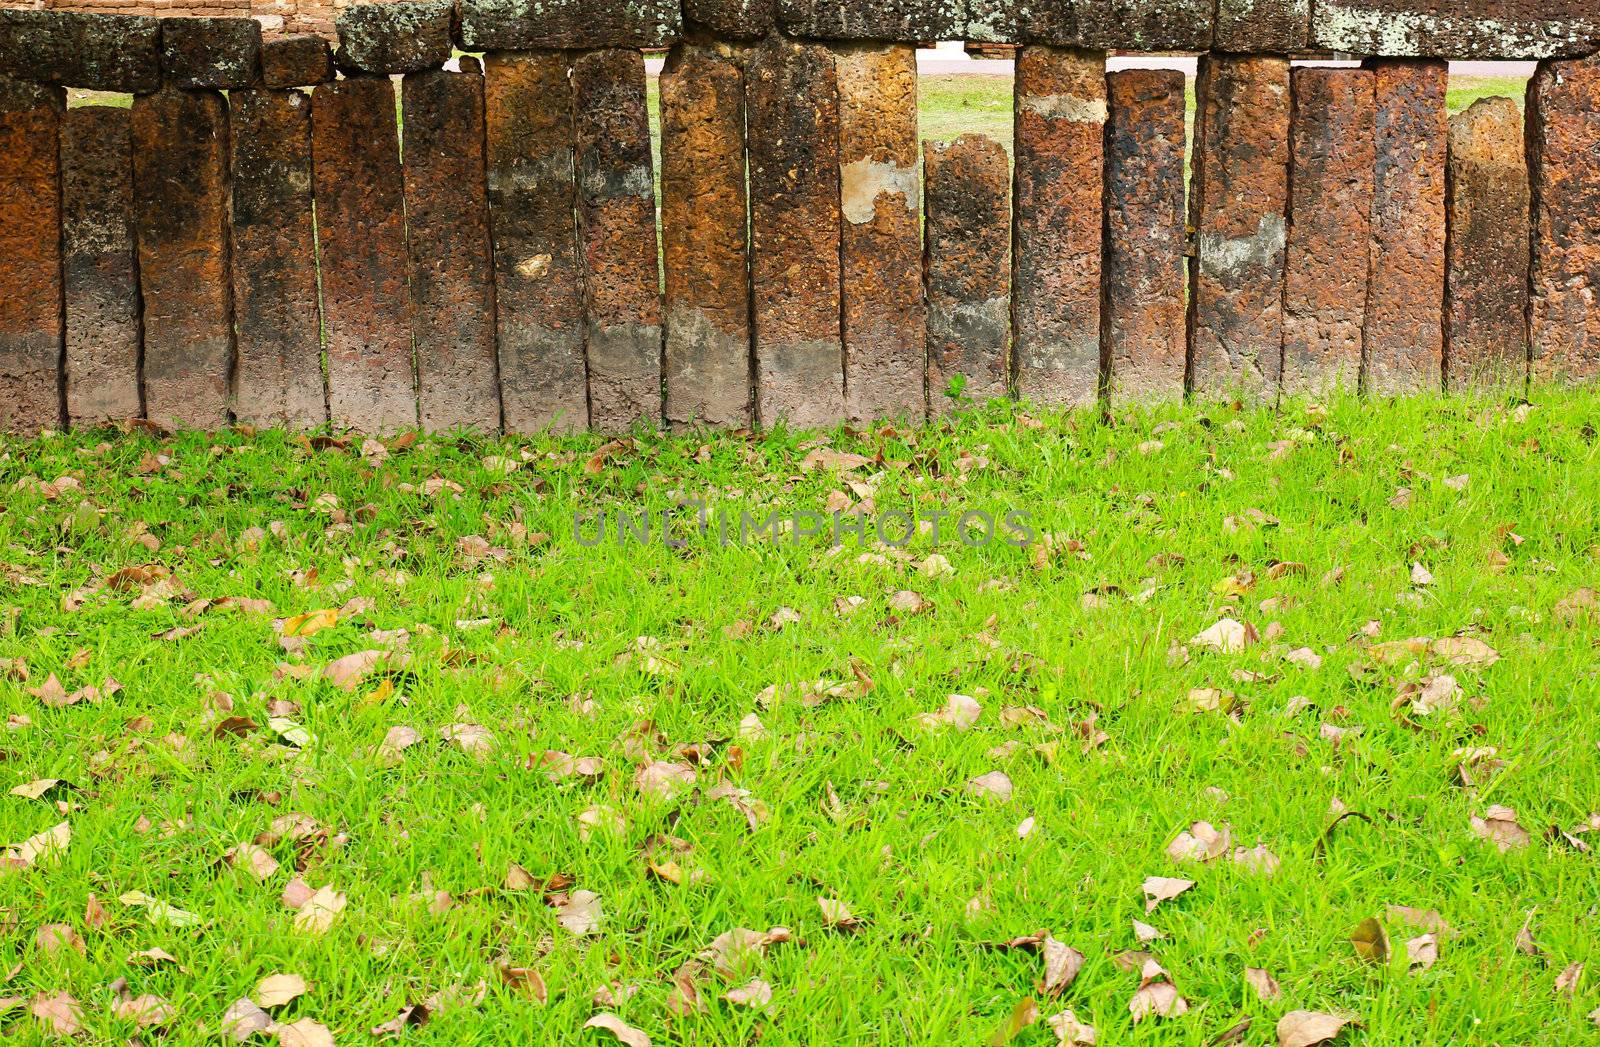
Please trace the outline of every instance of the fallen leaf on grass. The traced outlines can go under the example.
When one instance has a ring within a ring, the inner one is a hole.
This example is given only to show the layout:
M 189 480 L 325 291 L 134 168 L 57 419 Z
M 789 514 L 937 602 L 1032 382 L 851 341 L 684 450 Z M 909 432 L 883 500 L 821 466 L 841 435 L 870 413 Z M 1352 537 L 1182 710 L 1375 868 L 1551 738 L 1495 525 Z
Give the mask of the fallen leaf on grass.
M 298 908 L 293 920 L 294 927 L 301 932 L 313 935 L 319 935 L 327 932 L 347 905 L 347 896 L 325 885 L 318 890 Z
M 64 948 L 73 949 L 81 955 L 85 953 L 85 947 L 83 939 L 69 923 L 51 923 L 38 926 L 34 937 L 35 947 L 49 956 Z
M 1260 638 L 1254 626 L 1233 619 L 1224 617 L 1189 640 L 1191 645 L 1214 650 L 1220 653 L 1238 653 Z
M 1311 1047 L 1331 1041 L 1348 1025 L 1352 1023 L 1353 1019 L 1320 1012 L 1297 1010 L 1284 1015 L 1279 1021 L 1276 1029 L 1279 1047 Z
M 1023 1031 L 1038 1020 L 1038 1011 L 1036 1002 L 1031 998 L 1024 998 L 1018 1002 L 1008 1016 L 986 1041 L 987 1047 L 1001 1047 L 1009 1043 Z
M 1147 959 L 1142 966 L 1140 986 L 1129 1002 L 1128 1008 L 1135 1024 L 1152 1015 L 1163 1017 L 1176 1017 L 1187 1013 L 1188 1004 L 1171 983 L 1169 973 L 1153 959 Z
M 1186 830 L 1179 833 L 1166 849 L 1166 854 L 1176 862 L 1207 862 L 1226 854 L 1232 845 L 1231 833 L 1226 826 L 1219 830 L 1206 821 L 1196 821 Z
M 822 914 L 823 923 L 826 927 L 852 930 L 858 927 L 861 922 L 849 909 L 844 903 L 836 899 L 818 896 L 817 901 Z
M 75 788 L 72 784 L 64 780 L 53 778 L 44 778 L 13 787 L 9 792 L 13 795 L 32 800 L 41 800 L 54 791 L 67 791 Z
M 1175 898 L 1195 886 L 1194 881 L 1178 878 L 1151 876 L 1143 881 L 1142 888 L 1146 896 L 1146 912 L 1152 912 L 1161 903 Z
M 175 1011 L 167 1000 L 154 994 L 143 994 L 119 1000 L 113 1009 L 114 1016 L 125 1021 L 132 1021 L 142 1028 L 151 1028 L 168 1024 L 175 1016 Z
M 773 996 L 771 985 L 761 979 L 753 979 L 746 984 L 723 994 L 723 999 L 730 1003 L 755 1009 L 761 1009 L 770 1004 Z
M 250 1039 L 257 1033 L 270 1029 L 273 1025 L 272 1017 L 248 998 L 240 998 L 228 1007 L 222 1016 L 221 1031 L 236 1042 L 242 1043 Z
M 1263 1001 L 1270 1001 L 1277 998 L 1281 995 L 1281 987 L 1266 969 L 1251 967 L 1245 969 L 1245 977 L 1248 984 L 1258 998 Z
M 1279 858 L 1264 845 L 1259 844 L 1253 848 L 1235 848 L 1232 857 L 1235 864 L 1248 872 L 1269 877 L 1276 873 L 1281 863 Z
M 558 909 L 557 922 L 574 936 L 586 936 L 597 932 L 602 918 L 601 898 L 597 893 L 586 890 L 575 890 L 569 893 L 552 898 L 550 903 Z
M 1555 991 L 1559 994 L 1576 995 L 1584 973 L 1585 965 L 1581 962 L 1574 962 L 1557 975 L 1554 984 Z
M 120 895 L 118 900 L 128 906 L 143 908 L 150 922 L 154 924 L 178 927 L 191 926 L 200 923 L 200 917 L 192 913 L 150 896 L 141 891 L 134 890 Z
M 694 769 L 686 764 L 674 762 L 655 761 L 639 769 L 634 782 L 641 793 L 661 801 L 671 801 L 684 791 L 694 785 L 696 778 Z
M 992 771 L 970 779 L 966 784 L 966 791 L 971 795 L 985 798 L 1004 803 L 1012 799 L 1013 785 L 1008 775 L 1000 771 Z
M 1390 904 L 1386 908 L 1386 912 L 1390 919 L 1433 934 L 1450 934 L 1451 929 L 1442 916 L 1435 910 L 1422 910 L 1406 906 Z
M 1368 963 L 1377 966 L 1383 966 L 1388 963 L 1390 952 L 1389 938 L 1381 922 L 1375 917 L 1368 917 L 1361 922 L 1351 934 L 1350 940 L 1359 958 Z
M 608 1013 L 602 1013 L 593 1016 L 585 1022 L 584 1027 L 603 1030 L 610 1033 L 626 1047 L 652 1047 L 652 1039 L 641 1030 L 628 1025 L 615 1015 Z
M 709 946 L 698 954 L 698 959 L 711 965 L 720 976 L 730 981 L 736 979 L 745 965 L 762 956 L 770 945 L 790 941 L 792 936 L 788 928 L 777 925 L 765 933 L 740 927 L 718 935 Z
M 255 1001 L 262 1009 L 269 1009 L 285 1005 L 304 994 L 308 988 L 307 984 L 301 976 L 294 974 L 276 974 L 262 979 L 257 985 Z
M 494 736 L 488 728 L 478 724 L 468 723 L 457 723 L 441 727 L 439 732 L 442 740 L 455 745 L 463 752 L 481 760 L 494 750 L 495 744 Z
M 83 1012 L 77 1000 L 65 992 L 58 992 L 50 995 L 40 992 L 35 994 L 30 1003 L 30 1013 L 48 1033 L 59 1036 L 77 1036 L 82 1030 Z
M 329 1029 L 310 1018 L 302 1018 L 288 1025 L 279 1024 L 275 1026 L 279 1047 L 334 1047 L 335 1041 Z
M 1097 1033 L 1094 1026 L 1080 1021 L 1071 1009 L 1067 1009 L 1046 1019 L 1047 1023 L 1056 1035 L 1058 1047 L 1093 1047 L 1097 1042 Z
M 1416 973 L 1429 969 L 1438 959 L 1439 949 L 1437 936 L 1432 933 L 1427 933 L 1408 940 L 1406 944 L 1409 972 Z
M 535 968 L 514 966 L 502 963 L 498 969 L 502 983 L 516 990 L 541 1004 L 545 1004 L 548 999 L 548 989 L 542 976 Z
M 1471 827 L 1478 836 L 1494 843 L 1502 853 L 1528 845 L 1531 839 L 1530 834 L 1517 822 L 1514 809 L 1501 805 L 1490 805 L 1482 817 L 1474 815 L 1470 819 Z
M 981 714 L 982 707 L 973 697 L 960 694 L 953 694 L 948 697 L 944 707 L 937 711 L 921 713 L 914 718 L 916 723 L 925 728 L 932 729 L 951 727 L 958 731 L 966 731 L 975 723 Z
M 404 657 L 388 650 L 371 649 L 356 652 L 342 657 L 326 665 L 322 671 L 323 677 L 342 690 L 353 691 L 365 679 L 394 660 L 403 663 Z
M 1044 972 L 1036 987 L 1038 991 L 1048 997 L 1060 995 L 1075 979 L 1085 963 L 1085 956 L 1074 948 L 1054 939 L 1051 935 L 1045 934 L 1040 943 L 1040 949 L 1044 962 Z

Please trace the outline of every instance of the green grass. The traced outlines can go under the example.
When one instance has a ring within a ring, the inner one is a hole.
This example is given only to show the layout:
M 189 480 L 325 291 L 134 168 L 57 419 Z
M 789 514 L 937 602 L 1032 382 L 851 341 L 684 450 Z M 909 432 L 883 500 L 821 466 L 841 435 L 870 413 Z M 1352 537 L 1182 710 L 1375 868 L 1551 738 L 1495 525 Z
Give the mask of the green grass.
M 223 1011 L 271 974 L 299 974 L 310 987 L 277 1018 L 322 1022 L 347 1043 L 438 992 L 462 998 L 403 1035 L 410 1044 L 603 1043 L 583 1022 L 610 1009 L 663 1044 L 982 1043 L 1025 998 L 1097 1025 L 1101 1043 L 1203 1044 L 1247 1018 L 1256 1044 L 1296 1008 L 1357 1015 L 1345 1042 L 1373 1044 L 1593 1043 L 1586 1015 L 1600 1004 L 1596 856 L 1544 838 L 1600 810 L 1596 619 L 1569 601 L 1600 574 L 1600 407 L 1592 393 L 1536 392 L 1532 408 L 1464 399 L 1287 406 L 1279 413 L 1179 406 L 1102 422 L 994 406 L 936 427 L 809 435 L 529 439 L 428 438 L 386 454 L 254 433 L 56 437 L 0 446 L 0 614 L 6 786 L 59 777 L 75 787 L 37 800 L 0 793 L 0 840 L 16 843 L 66 821 L 71 845 L 0 878 L 0 969 L 21 1043 L 39 1040 L 28 1001 L 64 991 L 80 1002 L 88 1042 L 120 1042 L 135 1033 L 112 983 L 171 1003 L 164 1044 L 214 1043 Z M 821 510 L 831 497 L 912 513 L 1021 510 L 1052 547 L 918 540 L 902 552 L 805 541 L 580 546 L 573 516 L 707 499 L 726 511 Z M 705 1011 L 674 1015 L 671 977 L 723 934 L 738 928 L 793 931 L 728 979 L 689 967 Z M 1136 918 L 1167 935 L 1149 945 L 1191 1010 L 1133 1026 L 1127 1006 L 1140 981 L 1114 958 L 1137 945 Z M 1174 836 L 1202 819 L 1281 859 L 1275 876 L 1167 857 Z M 536 889 L 506 889 L 510 864 L 600 896 L 596 933 L 576 937 Z M 1060 999 L 1039 998 L 1040 957 L 993 945 L 1045 929 L 1086 958 Z M 1431 970 L 1406 972 L 1404 925 L 1386 906 L 1435 909 L 1450 926 Z M 324 935 L 298 929 L 280 897 L 294 876 L 349 899 Z M 1384 660 L 1374 643 L 1461 634 L 1498 651 L 1494 664 L 1450 665 L 1444 647 Z M 1532 842 L 1503 854 L 1469 827 L 1492 803 L 1512 806 Z M 336 660 L 368 649 L 398 652 L 347 692 L 318 675 Z M 655 760 L 687 765 L 695 784 L 668 800 L 641 791 L 636 775 Z M 983 707 L 971 730 L 930 730 L 914 721 L 959 692 Z M 1250 624 L 1261 638 L 1238 653 L 1210 652 L 1191 640 L 1224 617 Z M 1454 710 L 1412 712 L 1412 685 L 1448 672 L 1463 692 Z M 1371 916 L 1386 922 L 1395 958 L 1362 963 L 1347 938 Z M 605 760 L 594 782 L 528 768 L 548 750 Z M 1456 782 L 1459 748 L 1493 747 L 1504 766 L 1470 789 Z M 280 867 L 262 880 L 223 861 L 230 847 L 259 837 Z M 114 678 L 120 691 L 58 708 L 34 696 L 53 673 L 67 693 Z M 1147 913 L 1140 884 L 1148 876 L 1188 877 L 1195 888 Z M 284 642 L 273 620 L 332 609 L 334 625 Z M 822 443 L 871 459 L 842 476 L 805 460 Z M 535 969 L 549 988 L 543 1004 L 501 981 L 502 964 Z M 754 976 L 773 987 L 764 1014 L 719 999 Z M 965 782 L 998 770 L 1015 785 L 1009 803 L 966 794 Z M 117 900 L 136 890 L 195 916 L 186 927 Z M 481 725 L 494 748 L 475 754 L 440 738 L 454 724 Z M 826 927 L 817 896 L 840 900 L 862 921 L 853 931 Z M 291 814 L 318 827 L 302 844 L 260 835 Z M 1260 1001 L 1245 985 L 1247 966 L 1270 971 L 1283 995 Z M 69 924 L 83 948 L 40 948 L 37 928 Z M 622 827 L 584 837 L 580 812 L 610 807 Z M 374 750 L 397 725 L 421 737 L 390 762 Z M 1200 688 L 1228 690 L 1233 714 L 1193 711 Z M 820 702 L 793 689 L 819 679 L 853 685 Z M 1572 963 L 1589 965 L 1572 996 L 1553 988 Z M 156 946 L 182 965 L 139 966 L 130 957 Z M 1042 1021 L 1014 1042 L 1054 1043 Z M 1526 922 L 1540 954 L 1514 946 Z M 271 610 L 204 602 L 270 600 Z

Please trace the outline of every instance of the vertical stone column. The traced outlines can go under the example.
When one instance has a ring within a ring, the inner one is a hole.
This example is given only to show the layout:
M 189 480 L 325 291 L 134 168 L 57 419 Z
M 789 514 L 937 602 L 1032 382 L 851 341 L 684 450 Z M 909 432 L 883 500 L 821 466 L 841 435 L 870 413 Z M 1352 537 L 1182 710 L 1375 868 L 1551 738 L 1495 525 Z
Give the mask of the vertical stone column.
M 459 73 L 436 69 L 407 74 L 403 80 L 404 176 L 421 426 L 428 431 L 468 429 L 484 432 L 499 430 L 501 418 L 495 339 L 495 303 L 486 179 L 484 104 L 484 80 L 476 59 L 462 58 Z
M 737 59 L 700 45 L 679 45 L 661 75 L 662 169 L 661 216 L 665 274 L 665 357 L 666 419 L 674 429 L 698 422 L 713 427 L 744 427 L 751 422 L 750 298 L 745 147 L 744 75 Z
M 1186 186 L 1185 76 L 1173 70 L 1126 70 L 1108 76 L 1109 118 L 1106 135 L 1106 227 L 1103 331 L 1108 369 L 1108 396 L 1113 405 L 1145 404 L 1181 400 L 1186 387 Z
M 1274 402 L 1278 391 L 1283 349 L 1283 291 L 1288 193 L 1290 102 L 1290 67 L 1287 58 L 1257 56 L 1206 55 L 1200 61 L 1190 207 L 1196 241 L 1191 273 L 1189 328 L 1190 386 L 1196 396 L 1212 399 L 1235 395 L 1258 401 Z
M 92 106 L 67 110 L 61 128 L 62 210 L 66 331 L 65 368 L 67 413 L 73 427 L 88 427 L 143 417 L 139 385 L 140 315 L 133 218 L 133 167 L 130 111 L 121 107 Z
M 1442 383 L 1446 237 L 1445 178 L 1448 131 L 1446 103 L 1448 64 L 1434 61 L 1381 60 L 1368 63 L 1374 74 L 1375 103 L 1371 270 L 1365 330 L 1364 387 L 1373 394 L 1384 395 L 1439 389 Z
M 312 98 L 299 91 L 255 88 L 231 93 L 233 279 L 237 348 L 233 408 L 240 421 L 258 425 L 308 429 L 328 420 L 321 356 L 321 325 L 312 188 Z
M 985 136 L 966 134 L 950 144 L 926 143 L 924 147 L 927 326 L 927 395 L 931 414 L 946 414 L 956 405 L 946 394 L 954 377 L 962 376 L 961 398 L 980 403 L 1008 396 L 1011 257 L 1010 161 L 1004 147 Z
M 916 50 L 910 45 L 843 45 L 835 54 L 840 110 L 841 284 L 847 418 L 858 425 L 893 416 L 925 417 L 925 317 L 921 271 L 920 160 Z
M 599 432 L 622 433 L 641 421 L 658 426 L 662 414 L 660 293 L 653 168 L 642 55 L 638 51 L 617 49 L 581 53 L 573 64 L 580 239 L 584 266 L 586 320 L 585 335 L 591 426 Z
M 1107 111 L 1104 53 L 1031 45 L 1020 51 L 1016 63 L 1013 315 L 1015 384 L 1018 395 L 1043 405 L 1077 406 L 1096 402 L 1101 385 L 1100 328 L 1103 209 L 1103 137 Z
M 1548 62 L 1541 65 L 1529 88 L 1528 135 L 1534 212 L 1532 268 L 1531 373 L 1536 381 L 1593 381 L 1600 376 L 1600 56 L 1581 60 Z
M 486 58 L 486 127 L 489 201 L 492 223 L 496 294 L 496 328 L 504 427 L 510 432 L 582 431 L 590 424 L 583 342 L 583 284 L 577 249 L 572 100 L 568 55 L 560 51 L 490 53 Z
M 140 281 L 143 299 L 143 382 L 147 417 L 162 425 L 209 430 L 224 428 L 229 422 L 229 392 L 234 353 L 228 223 L 228 111 L 224 96 L 216 90 L 183 90 L 168 86 L 153 94 L 136 96 L 132 105 L 134 183 Z
M 1292 72 L 1293 103 L 1290 216 L 1286 252 L 1284 340 L 1282 392 L 1320 396 L 1342 389 L 1354 392 L 1359 387 L 1370 264 L 1374 168 L 1374 74 L 1364 69 L 1299 68 Z
M 365 432 L 386 433 L 413 426 L 417 423 L 402 176 L 393 85 L 387 77 L 356 76 L 316 88 L 313 110 L 314 185 L 321 256 L 324 319 L 328 334 L 328 402 L 332 422 Z
M 66 99 L 62 89 L 18 82 L 0 75 L 0 430 L 32 436 L 44 429 L 58 429 L 63 425 L 61 375 L 63 350 L 63 298 L 61 236 L 61 175 L 58 140 Z
M 839 109 L 834 58 L 825 47 L 772 37 L 755 52 L 747 68 L 753 300 L 758 422 L 768 427 L 782 420 L 798 428 L 836 425 L 844 416 L 840 305 L 840 224 L 838 180 Z
M 1523 117 L 1516 104 L 1506 97 L 1480 100 L 1451 120 L 1447 187 L 1448 225 L 1445 382 L 1451 390 L 1505 386 L 1521 389 L 1527 375 L 1530 236 L 1530 204 L 1528 172 L 1524 150 Z

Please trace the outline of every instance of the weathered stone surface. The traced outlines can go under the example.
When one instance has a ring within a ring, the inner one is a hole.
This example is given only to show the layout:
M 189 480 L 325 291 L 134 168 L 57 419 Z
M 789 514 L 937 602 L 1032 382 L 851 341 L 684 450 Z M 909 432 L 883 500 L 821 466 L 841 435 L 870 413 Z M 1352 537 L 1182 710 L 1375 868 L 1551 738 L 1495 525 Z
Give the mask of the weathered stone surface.
M 239 421 L 257 425 L 309 429 L 328 420 L 321 356 L 321 331 L 312 189 L 312 97 L 298 91 L 258 88 L 229 95 L 233 190 L 232 195 L 233 280 L 236 338 L 234 410 Z
M 327 379 L 330 417 L 335 424 L 369 432 L 389 432 L 416 425 L 413 373 L 413 347 L 403 203 L 403 178 L 400 162 L 394 90 L 388 78 L 357 77 L 323 85 L 315 91 L 313 111 L 313 171 L 321 261 L 324 320 L 328 342 Z
M 140 284 L 143 301 L 143 381 L 147 417 L 164 426 L 218 430 L 229 423 L 229 389 L 234 350 L 232 325 L 228 235 L 228 115 L 226 99 L 217 91 L 186 91 L 168 87 L 153 94 L 135 96 L 132 107 L 134 186 Z
M 285 88 L 316 85 L 333 80 L 335 76 L 329 44 L 322 36 L 311 34 L 302 34 L 276 37 L 263 42 L 261 52 L 263 83 L 269 88 Z
M 1530 86 L 1528 112 L 1532 194 L 1534 204 L 1531 330 L 1531 373 L 1536 380 L 1593 381 L 1600 376 L 1600 59 L 1600 55 L 1581 61 L 1544 62 Z
M 1507 385 L 1519 389 L 1526 378 L 1528 354 L 1527 312 L 1529 301 L 1530 213 L 1529 178 L 1523 146 L 1523 118 L 1516 104 L 1508 98 L 1483 99 L 1451 119 L 1449 138 L 1446 327 L 1446 384 L 1451 390 Z
M 139 294 L 133 223 L 133 168 L 130 112 L 126 108 L 94 106 L 67 110 L 61 129 L 62 205 L 66 333 L 65 349 L 66 403 L 69 420 L 74 427 L 93 426 L 142 416 L 138 371 L 140 347 Z
M 407 75 L 403 82 L 405 188 L 421 424 L 426 431 L 497 430 L 501 422 L 494 327 L 495 302 L 484 145 L 484 79 L 474 59 L 463 58 L 461 72 L 434 70 Z
M 579 227 L 584 273 L 586 318 L 585 335 L 591 427 L 600 432 L 627 432 L 637 423 L 659 424 L 662 410 L 661 387 L 662 332 L 653 167 L 643 59 L 637 51 L 617 49 L 582 53 L 573 64 Z
M 1103 137 L 1107 108 L 1103 53 L 1033 46 L 1021 50 L 1016 63 L 1015 111 L 1015 262 L 1013 292 L 1015 386 L 1020 396 L 1044 405 L 1084 405 L 1096 401 L 1100 385 L 1100 350 L 1103 154 Z
M 62 90 L 0 79 L 0 430 L 29 436 L 62 426 L 63 301 L 60 211 L 61 179 L 57 141 L 66 99 Z
M 463 48 L 470 51 L 520 50 L 558 48 L 657 48 L 671 46 L 683 32 L 679 0 L 460 0 L 460 37 Z
M 910 45 L 844 45 L 835 54 L 840 111 L 841 283 L 847 418 L 861 424 L 888 417 L 925 418 L 927 411 L 925 384 L 925 312 L 923 303 L 920 198 L 920 149 L 917 118 L 918 86 L 915 48 Z
M 392 74 L 416 72 L 443 65 L 453 54 L 452 33 L 455 12 L 451 0 L 386 0 L 378 3 L 363 3 L 343 9 L 336 20 L 339 46 L 334 58 L 338 67 L 345 72 Z
M 189 89 L 201 88 L 238 89 L 249 87 L 257 81 L 260 66 L 261 36 L 260 24 L 250 18 L 199 17 L 171 17 L 161 21 L 162 62 L 166 80 L 172 86 Z
M 1310 40 L 1311 0 L 1218 0 L 1214 44 L 1218 51 L 1240 54 L 1286 54 L 1306 49 Z
M 683 0 L 683 17 L 686 24 L 706 31 L 718 37 L 739 40 L 759 40 L 771 30 L 775 18 L 776 0 Z
M 758 422 L 769 427 L 783 420 L 796 428 L 834 425 L 844 418 L 840 307 L 838 152 L 839 110 L 834 59 L 825 47 L 772 37 L 756 51 L 746 69 L 753 291 Z M 795 105 L 796 98 L 808 99 L 808 105 Z
M 1213 45 L 1214 3 L 1208 0 L 1076 0 L 1075 41 L 1080 46 L 1099 50 L 1164 51 L 1207 51 Z
M 498 351 L 504 426 L 509 432 L 530 433 L 550 428 L 563 431 L 587 429 L 589 419 L 583 337 L 583 282 L 576 246 L 573 105 L 567 55 L 557 51 L 491 54 L 487 57 L 486 106 L 488 181 L 496 278 Z
M 1461 59 L 1530 59 L 1587 53 L 1600 46 L 1600 11 L 1591 0 L 1318 0 L 1312 23 L 1312 44 L 1320 49 L 1381 56 L 1415 56 Z
M 957 403 L 950 395 L 952 378 L 962 376 L 961 397 L 979 403 L 1008 396 L 1011 256 L 1010 162 L 1004 147 L 985 136 L 967 134 L 948 144 L 930 142 L 924 145 L 927 324 L 927 396 L 932 414 L 948 413 Z
M 146 92 L 155 90 L 161 83 L 161 22 L 156 18 L 57 11 L 0 10 L 0 72 L 17 78 L 101 91 Z
M 697 422 L 714 427 L 743 427 L 751 422 L 750 326 L 745 155 L 744 76 L 738 63 L 708 48 L 681 44 L 669 60 L 660 80 L 662 137 L 661 212 L 665 276 L 665 413 L 668 424 L 679 429 Z
M 1320 396 L 1340 389 L 1354 391 L 1359 387 L 1370 264 L 1374 168 L 1374 74 L 1367 69 L 1305 68 L 1292 71 L 1293 115 L 1291 134 L 1291 193 L 1285 269 L 1284 347 L 1281 386 L 1283 393 Z
M 910 43 L 965 39 L 967 33 L 967 0 L 875 0 L 867 4 L 855 0 L 778 0 L 778 23 L 785 33 L 796 37 L 831 40 L 867 40 Z
M 1106 136 L 1104 354 L 1108 370 L 1107 393 L 1114 406 L 1181 400 L 1185 389 L 1186 345 L 1186 185 L 1185 76 L 1172 70 L 1125 70 L 1108 76 L 1109 116 Z
M 1198 80 L 1190 223 L 1195 232 L 1195 257 L 1191 265 L 1189 332 L 1191 391 L 1208 399 L 1232 396 L 1271 402 L 1278 393 L 1283 347 L 1283 289 L 1288 193 L 1290 101 L 1290 66 L 1282 57 L 1202 56 Z
M 1380 395 L 1440 389 L 1443 373 L 1443 320 L 1446 240 L 1445 177 L 1448 131 L 1446 99 L 1449 66 L 1439 61 L 1382 60 L 1368 63 L 1374 74 L 1375 108 L 1374 138 L 1376 161 L 1373 186 L 1371 272 L 1365 329 L 1364 388 Z

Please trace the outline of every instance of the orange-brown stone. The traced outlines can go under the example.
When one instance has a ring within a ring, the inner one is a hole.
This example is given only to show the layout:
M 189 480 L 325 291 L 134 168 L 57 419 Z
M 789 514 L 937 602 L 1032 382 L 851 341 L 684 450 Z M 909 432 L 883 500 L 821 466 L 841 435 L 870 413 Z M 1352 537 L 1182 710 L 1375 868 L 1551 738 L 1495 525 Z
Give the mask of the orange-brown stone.
M 61 181 L 57 142 L 65 101 L 64 91 L 0 78 L 0 290 L 0 430 L 32 436 L 44 429 L 58 429 L 63 424 L 61 374 L 63 348 L 63 302 L 60 209 Z

